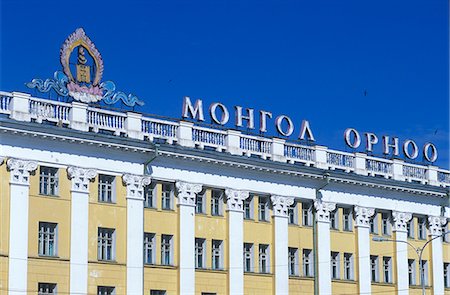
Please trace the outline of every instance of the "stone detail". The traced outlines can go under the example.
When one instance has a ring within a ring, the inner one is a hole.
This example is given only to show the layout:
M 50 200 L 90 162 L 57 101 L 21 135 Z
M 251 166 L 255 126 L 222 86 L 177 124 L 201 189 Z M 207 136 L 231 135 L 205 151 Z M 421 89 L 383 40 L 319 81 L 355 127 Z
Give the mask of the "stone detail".
M 314 205 L 316 212 L 316 221 L 319 222 L 325 222 L 329 223 L 330 221 L 330 213 L 335 210 L 336 206 L 336 203 L 324 202 L 320 200 L 316 200 L 314 201 Z
M 358 227 L 369 227 L 370 225 L 370 220 L 372 216 L 373 216 L 375 212 L 374 208 L 363 207 L 359 206 L 355 206 L 354 208 L 355 216 L 355 226 Z
M 430 235 L 433 236 L 437 236 L 442 235 L 443 231 L 443 226 L 446 224 L 447 220 L 445 217 L 441 216 L 429 216 L 428 218 Z
M 25 160 L 13 158 L 9 158 L 7 161 L 7 166 L 9 170 L 11 175 L 10 179 L 10 183 L 18 184 L 23 185 L 29 185 L 29 178 L 30 172 L 31 172 L 37 169 L 38 165 L 36 161 Z
M 227 210 L 232 211 L 244 212 L 243 211 L 243 201 L 249 197 L 249 192 L 247 191 L 228 189 L 226 189 L 225 192 L 227 199 Z
M 287 217 L 288 215 L 288 207 L 292 205 L 294 202 L 294 198 L 290 197 L 280 196 L 276 195 L 272 195 L 271 198 L 272 203 L 273 207 L 273 216 L 282 217 Z
M 200 184 L 199 184 L 177 181 L 176 183 L 176 187 L 178 192 L 177 196 L 178 200 L 178 205 L 180 205 L 195 206 L 196 196 L 202 189 L 202 185 Z
M 68 175 L 70 180 L 71 178 L 72 182 L 72 191 L 87 193 L 89 192 L 89 181 L 95 177 L 97 173 L 98 172 L 94 169 L 88 168 L 82 168 L 74 166 L 69 166 L 67 169 Z
M 393 224 L 393 231 L 400 231 L 407 232 L 407 223 L 411 220 L 412 216 L 412 213 L 394 211 L 392 212 Z
M 144 199 L 144 187 L 150 184 L 151 182 L 151 178 L 150 176 L 146 176 L 129 174 L 124 174 L 122 177 L 123 183 L 126 185 L 127 189 L 127 199 L 145 200 Z

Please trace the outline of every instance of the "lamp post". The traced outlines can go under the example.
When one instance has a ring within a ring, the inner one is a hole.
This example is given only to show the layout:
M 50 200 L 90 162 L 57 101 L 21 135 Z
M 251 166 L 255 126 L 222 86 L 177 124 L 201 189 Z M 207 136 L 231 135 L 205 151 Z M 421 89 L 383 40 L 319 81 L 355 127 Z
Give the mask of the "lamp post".
M 418 256 L 419 260 L 419 264 L 421 280 L 422 294 L 425 295 L 424 272 L 423 266 L 422 263 L 422 255 L 425 248 L 430 242 L 445 235 L 450 233 L 450 231 L 447 231 L 439 235 L 435 236 L 429 240 L 421 247 L 415 247 L 414 245 L 407 241 L 392 239 L 381 237 L 373 237 L 372 240 L 376 242 L 382 242 L 389 241 L 405 243 L 413 248 Z

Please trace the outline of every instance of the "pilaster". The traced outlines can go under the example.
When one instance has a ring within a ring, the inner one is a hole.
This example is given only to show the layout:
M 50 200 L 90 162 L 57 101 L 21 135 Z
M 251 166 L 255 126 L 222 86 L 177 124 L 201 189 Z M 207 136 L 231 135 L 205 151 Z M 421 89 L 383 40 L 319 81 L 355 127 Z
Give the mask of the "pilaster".
M 397 268 L 396 272 L 397 276 L 397 294 L 405 295 L 409 294 L 409 283 L 407 279 L 408 277 L 408 253 L 407 234 L 407 224 L 412 217 L 412 213 L 394 211 L 392 212 L 393 222 L 393 230 L 395 234 L 395 238 L 398 242 L 395 242 L 396 250 L 396 254 Z
M 433 294 L 444 294 L 444 283 L 443 279 L 444 275 L 443 264 L 443 249 L 442 240 L 441 236 L 443 232 L 443 227 L 446 223 L 446 218 L 442 216 L 429 216 L 428 218 L 430 235 L 433 239 L 431 243 L 432 251 L 432 280 Z

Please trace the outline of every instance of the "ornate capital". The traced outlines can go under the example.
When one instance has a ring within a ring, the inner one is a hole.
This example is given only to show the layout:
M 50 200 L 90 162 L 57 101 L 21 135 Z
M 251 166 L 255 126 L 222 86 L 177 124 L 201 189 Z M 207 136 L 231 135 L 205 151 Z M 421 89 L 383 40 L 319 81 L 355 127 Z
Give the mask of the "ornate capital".
M 82 168 L 74 166 L 69 166 L 67 169 L 68 175 L 69 177 L 72 181 L 72 191 L 80 192 L 84 193 L 88 193 L 89 185 L 89 181 L 95 177 L 97 173 L 98 172 L 94 169 L 86 168 Z
M 23 185 L 29 185 L 29 176 L 30 172 L 36 170 L 38 165 L 36 161 L 32 161 L 12 158 L 7 159 L 7 166 L 9 170 L 11 175 L 10 179 L 10 183 L 18 184 Z
M 294 202 L 294 198 L 290 197 L 280 196 L 276 195 L 272 195 L 271 198 L 272 203 L 273 207 L 273 216 L 282 217 L 287 217 L 288 215 L 288 207 L 292 205 Z
M 442 235 L 443 231 L 443 227 L 446 223 L 447 221 L 445 217 L 441 216 L 429 216 L 428 218 L 430 235 L 433 236 L 437 236 Z
M 151 180 L 150 176 L 145 176 L 129 174 L 124 174 L 122 177 L 123 183 L 126 185 L 127 189 L 127 198 L 139 200 L 144 200 L 144 186 L 150 185 L 151 181 Z
M 336 203 L 324 202 L 320 200 L 316 200 L 314 201 L 314 205 L 316 212 L 316 221 L 319 222 L 325 222 L 329 223 L 330 221 L 330 212 L 334 211 L 336 207 Z
M 202 189 L 202 185 L 200 184 L 190 183 L 178 181 L 176 183 L 176 187 L 178 191 L 178 205 L 180 205 L 195 206 L 195 202 L 196 196 Z
M 355 222 L 355 226 L 358 227 L 369 227 L 371 218 L 374 214 L 375 212 L 374 208 L 371 208 L 356 206 L 354 207 L 355 217 L 356 215 Z
M 243 212 L 243 201 L 249 197 L 249 192 L 247 191 L 236 190 L 230 189 L 226 189 L 225 192 L 227 199 L 227 210 L 232 211 Z
M 412 213 L 394 211 L 392 212 L 393 222 L 393 231 L 401 231 L 406 232 L 407 230 L 407 223 L 411 220 L 412 216 Z

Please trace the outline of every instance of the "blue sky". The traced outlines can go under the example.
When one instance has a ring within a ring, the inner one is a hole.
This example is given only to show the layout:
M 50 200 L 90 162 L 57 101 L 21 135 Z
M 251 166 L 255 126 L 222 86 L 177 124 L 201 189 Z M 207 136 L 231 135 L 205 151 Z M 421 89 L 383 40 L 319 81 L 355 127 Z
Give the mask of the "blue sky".
M 449 151 L 448 0 L 350 1 L 319 0 L 315 1 L 109 1 L 43 1 L 1 0 L 1 65 L 0 90 L 32 92 L 23 85 L 33 78 L 49 78 L 59 68 L 59 49 L 65 38 L 78 27 L 83 27 L 102 54 L 105 63 L 104 80 L 113 80 L 121 91 L 134 93 L 147 103 L 139 111 L 171 117 L 181 118 L 182 97 L 201 98 L 207 108 L 210 103 L 219 101 L 225 104 L 233 115 L 233 105 L 269 111 L 276 115 L 287 114 L 294 122 L 296 135 L 303 119 L 309 120 L 317 143 L 335 149 L 352 151 L 344 145 L 343 132 L 348 127 L 356 128 L 360 133 L 373 132 L 378 135 L 398 136 L 401 144 L 405 139 L 412 139 L 420 146 L 429 141 L 435 143 L 439 152 L 438 166 L 449 168 Z M 375 154 L 381 155 L 381 143 L 375 146 Z M 276 135 L 270 120 L 271 135 Z

